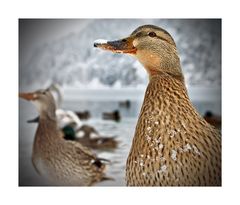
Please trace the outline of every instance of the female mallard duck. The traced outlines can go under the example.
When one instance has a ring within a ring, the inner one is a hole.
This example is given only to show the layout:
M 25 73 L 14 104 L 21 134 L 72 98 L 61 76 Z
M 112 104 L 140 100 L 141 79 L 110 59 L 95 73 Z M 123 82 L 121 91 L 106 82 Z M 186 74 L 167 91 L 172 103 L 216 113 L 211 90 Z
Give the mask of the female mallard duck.
M 67 126 L 62 129 L 64 133 L 64 139 L 69 140 L 73 140 L 79 142 L 83 145 L 89 148 L 94 149 L 102 150 L 113 149 L 117 148 L 118 144 L 118 140 L 117 142 L 114 137 L 110 137 L 99 135 L 99 133 L 91 126 L 87 125 L 83 125 L 81 128 L 76 131 L 70 126 Z M 79 132 L 83 132 L 83 136 L 79 137 L 75 136 L 79 134 Z M 96 135 L 93 139 L 91 136 L 92 133 Z
M 97 158 L 89 149 L 73 141 L 67 141 L 63 139 L 62 133 L 59 129 L 56 118 L 56 107 L 54 99 L 49 90 L 40 90 L 30 93 L 20 93 L 19 96 L 24 99 L 33 102 L 37 108 L 40 114 L 38 127 L 36 132 L 33 146 L 32 159 L 33 164 L 37 172 L 47 178 L 52 183 L 55 185 L 83 185 L 81 186 L 91 185 L 96 182 L 106 179 L 104 176 L 105 163 L 102 163 L 102 159 Z
M 173 39 L 167 31 L 156 26 L 150 25 L 146 25 L 138 27 L 129 37 L 115 41 L 98 41 L 94 43 L 94 46 L 117 53 L 125 53 L 133 55 L 140 61 L 147 71 L 149 75 L 149 84 L 146 90 L 145 96 L 137 124 L 130 152 L 127 160 L 126 169 L 126 175 L 127 185 L 134 186 L 221 186 L 221 142 L 220 133 L 203 119 L 193 106 L 188 96 L 175 43 Z

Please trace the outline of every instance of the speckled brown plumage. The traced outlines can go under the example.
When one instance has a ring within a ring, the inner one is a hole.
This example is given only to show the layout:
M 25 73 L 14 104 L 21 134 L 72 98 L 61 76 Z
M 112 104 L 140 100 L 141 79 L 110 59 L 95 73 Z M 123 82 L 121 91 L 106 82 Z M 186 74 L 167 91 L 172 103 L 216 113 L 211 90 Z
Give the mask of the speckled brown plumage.
M 135 134 L 127 162 L 126 176 L 128 185 L 141 186 L 201 186 L 205 185 L 212 186 L 221 185 L 221 140 L 218 131 L 206 122 L 197 112 L 192 105 L 189 99 L 183 82 L 166 74 L 156 76 L 151 79 L 146 91 L 145 97 L 137 125 Z
M 186 89 L 176 45 L 170 34 L 163 29 L 152 25 L 144 25 L 136 29 L 129 37 L 115 41 L 100 41 L 95 42 L 94 46 L 117 53 L 127 53 L 136 57 L 144 67 L 149 75 L 149 84 L 146 91 L 144 100 L 136 127 L 131 149 L 127 160 L 126 169 L 126 181 L 128 186 L 217 186 L 221 185 L 221 140 L 220 133 L 213 127 L 206 122 L 197 112 L 190 101 Z
M 32 161 L 35 168 L 39 174 L 48 179 L 49 182 L 53 185 L 74 185 L 87 186 L 99 181 L 105 179 L 104 173 L 105 165 L 89 149 L 77 142 L 64 140 L 61 132 L 57 124 L 54 99 L 49 91 L 35 91 L 37 92 L 20 94 L 20 97 L 28 100 L 32 100 L 37 106 L 40 113 L 39 124 L 35 136 L 32 154 Z

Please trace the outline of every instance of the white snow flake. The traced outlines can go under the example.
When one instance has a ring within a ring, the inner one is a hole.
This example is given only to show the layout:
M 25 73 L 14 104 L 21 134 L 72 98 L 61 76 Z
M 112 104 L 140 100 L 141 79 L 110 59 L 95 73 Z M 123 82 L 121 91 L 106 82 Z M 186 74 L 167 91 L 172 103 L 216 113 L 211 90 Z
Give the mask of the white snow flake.
M 191 144 L 187 144 L 183 146 L 183 151 L 186 152 L 187 152 L 187 151 L 192 149 L 190 145 Z
M 198 149 L 195 145 L 192 145 L 193 149 L 196 154 L 201 155 L 201 154 Z
M 94 41 L 94 43 L 99 44 L 106 44 L 107 42 L 107 40 L 103 39 L 98 39 Z
M 177 155 L 177 151 L 176 150 L 172 150 L 171 158 L 175 161 L 177 160 L 177 156 L 176 158 Z
M 157 171 L 160 173 L 166 173 L 167 171 L 167 166 L 166 165 L 163 165 L 159 168 L 161 169 Z

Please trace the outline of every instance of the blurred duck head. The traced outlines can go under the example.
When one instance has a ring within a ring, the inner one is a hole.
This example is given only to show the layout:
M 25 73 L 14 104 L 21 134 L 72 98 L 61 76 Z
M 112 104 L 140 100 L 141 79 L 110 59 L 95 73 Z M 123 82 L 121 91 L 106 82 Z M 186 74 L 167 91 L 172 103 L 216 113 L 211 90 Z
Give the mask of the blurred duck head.
M 44 89 L 46 90 L 41 89 L 34 92 L 23 93 L 19 93 L 19 97 L 25 100 L 30 101 L 35 105 L 40 115 L 45 113 L 54 114 L 55 116 L 56 105 L 53 97 L 49 89 Z

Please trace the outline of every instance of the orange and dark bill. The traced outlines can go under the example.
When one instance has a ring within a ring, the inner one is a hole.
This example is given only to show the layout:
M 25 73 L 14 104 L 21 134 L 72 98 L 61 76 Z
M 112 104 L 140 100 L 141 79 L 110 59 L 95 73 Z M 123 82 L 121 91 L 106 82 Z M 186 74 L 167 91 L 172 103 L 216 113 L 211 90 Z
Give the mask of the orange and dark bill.
M 29 101 L 37 99 L 37 97 L 35 93 L 19 93 L 19 97 L 21 98 Z
M 97 47 L 102 49 L 111 51 L 115 53 L 121 53 L 136 54 L 137 49 L 133 46 L 133 38 L 130 37 L 119 40 L 113 41 L 95 41 L 94 43 L 94 47 Z

